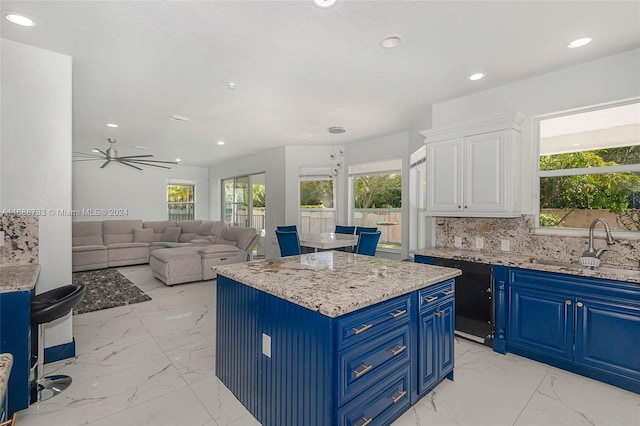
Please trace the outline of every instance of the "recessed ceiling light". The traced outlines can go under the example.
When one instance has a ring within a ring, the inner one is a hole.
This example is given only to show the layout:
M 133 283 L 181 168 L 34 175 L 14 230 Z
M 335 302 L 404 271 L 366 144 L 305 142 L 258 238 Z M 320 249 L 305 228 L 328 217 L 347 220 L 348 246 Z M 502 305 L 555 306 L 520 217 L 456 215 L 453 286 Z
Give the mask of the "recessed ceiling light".
M 142 150 L 148 150 L 149 148 L 145 146 L 137 145 L 133 145 L 134 148 Z
M 97 153 L 101 152 L 97 149 L 95 148 L 90 151 L 96 153 Z
M 394 48 L 398 46 L 401 42 L 402 41 L 399 35 L 394 35 L 393 36 L 385 37 L 387 38 L 383 39 L 381 43 L 382 47 L 387 48 Z
M 35 24 L 33 20 L 23 15 L 13 12 L 6 12 L 5 17 L 8 21 L 21 26 L 25 26 L 27 27 L 34 26 Z
M 328 128 L 328 132 L 332 134 L 341 134 L 346 132 L 346 131 L 343 127 L 336 126 Z
M 588 44 L 592 41 L 592 39 L 588 37 L 583 37 L 585 38 L 581 38 L 574 40 L 567 44 L 568 49 L 569 48 L 576 48 L 584 46 Z
M 181 159 L 180 158 L 176 158 L 175 161 L 177 162 L 181 162 Z
M 217 144 L 219 145 L 223 145 L 226 143 L 223 141 L 218 141 Z
M 484 73 L 475 73 L 473 74 L 468 76 L 468 79 L 472 81 L 474 81 L 482 79 L 485 75 Z
M 108 127 L 115 128 L 119 127 L 118 124 L 113 123 L 109 123 L 105 125 Z
M 318 6 L 323 8 L 327 8 L 333 6 L 336 2 L 336 0 L 314 0 L 314 3 Z
M 235 90 L 236 86 L 237 85 L 233 82 L 229 82 L 227 85 L 228 89 L 231 90 Z

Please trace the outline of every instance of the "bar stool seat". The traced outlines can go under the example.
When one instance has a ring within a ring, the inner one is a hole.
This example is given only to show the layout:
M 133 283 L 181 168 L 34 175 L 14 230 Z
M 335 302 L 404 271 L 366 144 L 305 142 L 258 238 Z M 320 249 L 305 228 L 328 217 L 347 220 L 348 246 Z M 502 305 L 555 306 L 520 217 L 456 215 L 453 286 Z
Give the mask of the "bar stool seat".
M 38 327 L 37 332 L 38 351 L 35 378 L 31 383 L 31 403 L 47 400 L 68 388 L 72 381 L 71 377 L 62 375 L 44 377 L 44 344 L 43 325 L 65 316 L 72 310 L 75 305 L 81 301 L 86 292 L 86 285 L 70 284 L 34 296 L 31 300 L 31 324 Z

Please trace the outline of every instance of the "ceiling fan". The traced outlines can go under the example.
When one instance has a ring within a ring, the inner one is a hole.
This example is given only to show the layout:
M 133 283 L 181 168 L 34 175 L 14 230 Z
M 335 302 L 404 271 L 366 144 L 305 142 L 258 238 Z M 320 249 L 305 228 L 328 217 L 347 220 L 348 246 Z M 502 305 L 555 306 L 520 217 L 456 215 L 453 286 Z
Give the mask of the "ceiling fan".
M 144 170 L 140 166 L 149 166 L 166 169 L 170 169 L 170 167 L 151 163 L 174 164 L 179 164 L 174 161 L 170 161 L 148 160 L 154 156 L 151 155 L 118 156 L 118 153 L 114 146 L 117 140 L 109 138 L 108 141 L 111 145 L 105 152 L 97 148 L 92 149 L 94 153 L 87 153 L 73 152 L 74 157 L 73 162 L 82 161 L 99 161 L 106 160 L 100 168 L 104 168 L 112 162 L 117 162 L 122 164 L 139 170 Z

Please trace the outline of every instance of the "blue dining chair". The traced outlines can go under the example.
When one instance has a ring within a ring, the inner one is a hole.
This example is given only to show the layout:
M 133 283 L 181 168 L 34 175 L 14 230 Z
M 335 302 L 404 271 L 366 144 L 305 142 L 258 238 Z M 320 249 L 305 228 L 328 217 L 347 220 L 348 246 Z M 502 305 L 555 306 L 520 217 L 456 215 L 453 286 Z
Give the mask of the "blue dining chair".
M 337 225 L 336 224 L 334 233 L 344 234 L 348 234 L 353 235 L 355 230 L 355 226 L 347 226 Z
M 377 245 L 381 235 L 380 230 L 375 232 L 361 232 L 359 236 L 358 243 L 356 246 L 355 253 L 365 255 L 371 256 L 375 256 Z
M 276 230 L 280 231 L 289 232 L 297 232 L 297 226 L 295 225 L 278 225 L 280 226 L 276 226 Z
M 277 238 L 280 247 L 281 257 L 300 255 L 301 251 L 300 244 L 297 231 L 283 231 L 277 230 L 275 231 Z
M 359 236 L 362 232 L 366 232 L 373 233 L 378 231 L 378 228 L 376 227 L 363 227 L 357 226 L 355 230 L 355 234 Z

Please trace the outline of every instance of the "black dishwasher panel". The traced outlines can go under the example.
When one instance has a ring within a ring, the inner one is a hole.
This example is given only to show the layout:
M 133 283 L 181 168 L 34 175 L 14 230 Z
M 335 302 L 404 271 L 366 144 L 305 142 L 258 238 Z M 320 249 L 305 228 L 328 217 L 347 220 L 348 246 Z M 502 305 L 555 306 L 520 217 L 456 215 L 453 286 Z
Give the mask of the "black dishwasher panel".
M 465 261 L 432 257 L 432 264 L 460 269 L 462 273 L 461 277 L 456 277 L 455 286 L 455 329 L 458 334 L 489 346 L 492 346 L 493 326 L 492 265 Z

